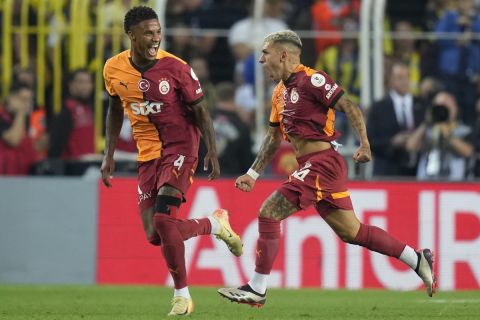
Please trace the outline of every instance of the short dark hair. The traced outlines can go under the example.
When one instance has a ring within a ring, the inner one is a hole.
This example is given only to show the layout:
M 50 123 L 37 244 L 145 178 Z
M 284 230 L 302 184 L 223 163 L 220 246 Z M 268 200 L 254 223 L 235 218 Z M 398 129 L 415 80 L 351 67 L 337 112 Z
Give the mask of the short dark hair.
M 157 19 L 158 21 L 158 16 L 155 11 L 151 8 L 146 6 L 138 6 L 131 8 L 126 14 L 124 20 L 124 29 L 125 33 L 129 33 L 127 32 L 130 31 L 132 26 L 134 26 L 143 21 L 153 19 Z

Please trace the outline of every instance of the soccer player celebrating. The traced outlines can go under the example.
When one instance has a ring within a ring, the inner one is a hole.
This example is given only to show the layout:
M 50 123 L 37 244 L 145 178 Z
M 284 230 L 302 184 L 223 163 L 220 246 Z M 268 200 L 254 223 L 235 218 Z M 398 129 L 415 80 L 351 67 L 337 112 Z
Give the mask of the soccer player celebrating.
M 358 107 L 351 102 L 339 85 L 332 80 L 326 73 L 308 68 L 300 63 L 300 55 L 303 43 L 295 32 L 287 30 L 274 33 L 265 38 L 260 61 L 272 79 L 278 83 L 272 95 L 272 106 L 269 129 L 254 163 L 247 173 L 237 178 L 236 187 L 245 192 L 251 192 L 258 177 L 272 158 L 280 144 L 282 137 L 291 143 L 295 151 L 299 167 L 283 184 L 266 199 L 259 211 L 259 238 L 257 242 L 255 269 L 254 275 L 248 283 L 238 288 L 222 288 L 217 291 L 222 295 L 232 301 L 262 307 L 266 300 L 267 279 L 278 251 L 280 240 L 280 222 L 299 210 L 314 205 L 317 211 L 342 240 L 348 243 L 359 245 L 382 254 L 397 258 L 412 268 L 420 277 L 426 285 L 428 295 L 432 297 L 435 287 L 435 279 L 433 271 L 433 254 L 428 248 L 417 251 L 396 239 L 380 228 L 361 223 L 355 215 L 346 185 L 347 179 L 347 169 L 343 158 L 332 145 L 340 133 L 334 129 L 335 111 L 343 111 L 359 137 L 360 145 L 353 157 L 356 162 L 364 163 L 371 160 L 371 151 L 362 114 Z
M 104 68 L 105 85 L 110 97 L 106 123 L 106 141 L 105 154 L 101 168 L 103 182 L 107 187 L 111 187 L 111 180 L 114 170 L 114 151 L 123 120 L 124 110 L 128 115 L 138 150 L 138 202 L 144 228 L 148 241 L 153 245 L 160 246 L 169 271 L 173 279 L 175 288 L 171 311 L 168 315 L 186 315 L 192 312 L 193 304 L 187 285 L 184 251 L 184 240 L 197 235 L 214 234 L 226 243 L 230 251 L 237 256 L 242 255 L 242 245 L 240 237 L 230 228 L 227 211 L 220 209 L 207 218 L 201 219 L 183 220 L 177 219 L 176 214 L 192 181 L 197 162 L 200 131 L 204 139 L 208 150 L 204 160 L 204 170 L 208 170 L 209 164 L 213 167 L 208 179 L 214 179 L 219 176 L 220 170 L 216 152 L 214 133 L 211 119 L 202 101 L 203 96 L 200 84 L 193 70 L 181 59 L 160 49 L 161 29 L 157 14 L 150 7 L 138 6 L 125 13 L 124 28 L 131 41 L 131 49 L 118 54 L 107 61 Z

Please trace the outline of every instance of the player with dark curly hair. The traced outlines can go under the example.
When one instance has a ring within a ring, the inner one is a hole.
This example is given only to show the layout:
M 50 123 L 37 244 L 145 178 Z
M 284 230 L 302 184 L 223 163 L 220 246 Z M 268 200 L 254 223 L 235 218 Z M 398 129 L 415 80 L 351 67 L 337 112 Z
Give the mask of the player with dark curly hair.
M 184 240 L 194 236 L 213 234 L 226 243 L 231 252 L 238 257 L 242 254 L 242 244 L 240 238 L 230 227 L 226 210 L 218 209 L 211 216 L 201 219 L 180 220 L 176 216 L 176 212 L 185 198 L 185 194 L 192 182 L 197 162 L 200 132 L 207 146 L 207 153 L 204 159 L 204 171 L 211 165 L 210 180 L 218 177 L 220 173 L 211 118 L 203 102 L 202 88 L 192 68 L 181 59 L 159 48 L 161 40 L 161 29 L 157 14 L 150 7 L 138 6 L 128 11 L 125 17 L 124 24 L 125 31 L 131 42 L 131 49 L 116 55 L 107 61 L 104 68 L 105 87 L 110 96 L 106 125 L 106 141 L 105 154 L 101 169 L 103 182 L 107 187 L 111 187 L 110 179 L 114 171 L 113 155 L 123 119 L 124 111 L 128 114 L 138 151 L 138 203 L 147 240 L 153 245 L 160 246 L 168 268 L 174 282 L 175 290 L 170 315 L 187 315 L 193 311 L 193 303 L 188 291 L 184 252 Z

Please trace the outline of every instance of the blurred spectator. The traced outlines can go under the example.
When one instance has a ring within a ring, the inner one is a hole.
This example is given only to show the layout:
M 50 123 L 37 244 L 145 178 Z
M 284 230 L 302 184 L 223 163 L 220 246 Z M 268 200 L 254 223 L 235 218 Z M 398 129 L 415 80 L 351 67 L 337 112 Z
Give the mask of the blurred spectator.
M 266 118 L 268 118 L 270 113 L 270 108 L 271 102 L 269 98 L 272 95 L 267 92 L 272 92 L 276 83 L 271 81 L 270 77 L 262 67 L 262 71 L 264 74 L 264 85 L 266 93 L 265 98 L 265 102 L 258 106 L 255 83 L 255 64 L 258 62 L 252 53 L 245 61 L 243 73 L 242 83 L 237 86 L 235 92 L 235 103 L 242 109 L 241 116 L 244 121 L 249 124 L 252 129 L 254 128 L 256 112 L 257 108 L 264 108 Z
M 171 27 L 175 28 L 175 33 L 167 38 L 167 51 L 177 56 L 186 61 L 189 61 L 195 53 L 195 48 L 193 42 L 193 38 L 190 30 L 183 22 L 179 22 Z
M 33 145 L 28 133 L 28 127 L 29 115 L 33 107 L 33 91 L 28 87 L 24 85 L 13 86 L 9 95 L 6 100 L 6 105 L 0 107 L 0 174 L 5 175 L 26 175 L 30 172 L 35 161 L 35 153 Z
M 204 96 L 204 101 L 205 101 L 209 111 L 212 111 L 215 105 L 216 101 L 216 92 L 215 85 L 211 82 L 209 70 L 207 62 L 205 58 L 201 57 L 194 57 L 189 61 L 189 65 L 191 66 L 195 73 L 201 84 Z
M 372 151 L 374 158 L 374 165 L 373 174 L 377 176 L 415 176 L 416 171 L 417 159 L 416 154 L 408 152 L 406 148 L 406 144 L 408 139 L 417 126 L 424 120 L 425 110 L 424 104 L 412 95 L 410 89 L 410 81 L 409 66 L 401 62 L 397 62 L 391 67 L 390 78 L 390 91 L 384 99 L 377 102 L 372 106 L 368 116 L 367 127 L 368 135 L 370 138 Z
M 37 106 L 34 102 L 33 108 L 29 116 L 29 137 L 31 138 L 35 151 L 35 161 L 38 162 L 45 159 L 47 156 L 49 141 L 49 137 L 47 131 L 47 114 L 45 106 Z M 36 80 L 34 71 L 30 67 L 22 68 L 18 65 L 14 67 L 13 80 L 13 86 L 26 86 L 33 92 L 35 92 L 36 86 Z M 35 94 L 33 100 L 35 103 Z
M 235 103 L 240 106 L 243 111 L 241 115 L 242 119 L 246 120 L 248 124 L 253 125 L 255 112 L 257 108 L 257 103 L 255 91 L 255 64 L 258 64 L 253 51 L 257 37 L 259 37 L 263 42 L 263 38 L 269 34 L 278 31 L 288 29 L 283 16 L 286 8 L 286 4 L 284 0 L 265 0 L 264 16 L 259 27 L 262 33 L 253 35 L 254 30 L 253 7 L 255 1 L 252 1 L 250 9 L 250 16 L 235 23 L 232 27 L 229 34 L 229 43 L 236 61 L 236 65 L 234 79 L 237 84 L 237 88 L 235 94 Z M 272 84 L 269 77 L 265 77 L 266 88 L 270 88 Z
M 348 17 L 357 20 L 359 12 L 360 4 L 360 0 L 317 0 L 315 4 L 311 8 L 311 12 L 313 23 L 313 29 L 317 31 L 327 31 L 325 32 L 342 31 L 343 20 Z M 334 45 L 339 45 L 341 41 L 340 35 L 335 37 L 325 38 L 317 38 L 316 43 L 317 55 L 322 53 L 327 47 Z
M 429 109 L 426 122 L 422 123 L 410 137 L 407 143 L 407 147 L 411 152 L 421 151 L 417 174 L 417 179 L 422 180 L 438 180 L 461 181 L 466 178 L 470 168 L 471 158 L 474 153 L 474 147 L 472 143 L 473 133 L 471 128 L 457 121 L 458 109 L 454 96 L 444 91 L 437 94 L 433 101 L 433 106 Z
M 435 30 L 437 32 L 452 32 L 463 34 L 455 39 L 438 39 L 439 61 L 438 70 L 446 86 L 455 96 L 459 106 L 462 118 L 466 124 L 473 125 L 472 121 L 474 120 L 475 86 L 474 82 L 480 81 L 480 41 L 472 39 L 472 35 L 480 33 L 480 16 L 475 12 L 473 0 L 458 0 L 457 11 L 446 11 L 445 15 L 439 20 Z
M 85 69 L 78 69 L 70 74 L 68 83 L 69 95 L 63 102 L 61 113 L 53 120 L 51 131 L 51 141 L 49 153 L 49 157 L 54 158 L 61 158 L 71 160 L 84 158 L 90 156 L 95 153 L 94 136 L 94 128 L 93 105 L 92 101 L 93 85 L 92 75 Z
M 435 95 L 439 92 L 445 89 L 442 83 L 437 79 L 433 77 L 425 77 L 421 82 L 419 88 L 419 98 L 421 98 L 425 103 L 425 105 L 430 105 Z
M 236 62 L 235 73 L 238 78 L 241 79 L 244 68 L 244 63 L 249 56 L 253 54 L 253 50 L 255 47 L 255 40 L 259 37 L 262 41 L 265 36 L 271 33 L 282 30 L 288 29 L 288 27 L 282 18 L 284 7 L 284 0 L 265 0 L 264 15 L 260 22 L 260 33 L 256 33 L 254 29 L 253 6 L 254 1 L 252 0 L 250 16 L 235 23 L 230 30 L 229 35 L 229 43 Z
M 257 106 L 257 103 L 255 91 L 255 71 L 254 66 L 257 62 L 254 55 L 252 54 L 245 60 L 242 80 L 241 80 L 239 85 L 237 85 L 235 92 L 235 102 L 242 110 L 245 117 L 242 116 L 242 119 L 246 122 L 250 124 L 254 122 L 254 117 Z M 265 77 L 265 81 L 267 82 L 268 77 Z M 270 86 L 269 82 L 266 87 Z
M 186 7 L 185 1 L 171 0 L 167 1 L 165 16 L 166 19 L 165 26 L 166 27 L 171 27 L 179 23 L 187 23 L 189 20 L 189 16 L 187 12 Z M 162 24 L 163 29 L 165 27 Z
M 240 109 L 234 102 L 234 96 L 235 88 L 233 83 L 225 82 L 217 84 L 216 88 L 218 99 L 216 106 L 212 114 L 213 126 L 214 126 L 218 156 L 221 169 L 223 175 L 237 175 L 246 172 L 252 163 L 254 159 L 252 152 L 252 142 L 248 126 L 242 121 L 239 115 Z M 199 153 L 199 159 L 203 159 L 206 151 L 202 143 L 202 147 Z
M 410 83 L 411 87 L 410 90 L 412 94 L 417 95 L 419 91 L 420 78 L 422 78 L 421 59 L 420 53 L 417 49 L 415 39 L 411 38 L 404 38 L 400 39 L 394 39 L 392 51 L 390 55 L 386 60 L 388 71 L 388 65 L 397 61 L 401 61 L 408 65 L 410 70 Z M 414 31 L 410 22 L 403 20 L 395 23 L 394 28 L 394 32 L 406 35 Z
M 455 10 L 455 0 L 428 0 L 426 5 L 425 22 L 425 26 L 427 30 L 434 30 L 438 22 L 444 15 L 445 11 L 450 10 Z
M 187 61 L 193 52 L 197 56 L 202 56 L 206 58 L 209 66 L 211 78 L 214 83 L 221 81 L 231 81 L 235 62 L 231 52 L 226 38 L 215 33 L 215 31 L 201 34 L 194 32 L 199 29 L 228 30 L 237 21 L 246 16 L 246 5 L 244 1 L 226 0 L 219 0 L 203 1 L 199 0 L 189 1 L 168 1 L 166 16 L 166 27 L 170 29 L 179 26 L 187 26 L 191 34 L 191 42 L 188 44 L 194 48 L 185 56 L 179 55 Z M 171 38 L 169 37 L 166 42 L 170 46 Z
M 413 25 L 417 27 L 425 25 L 425 18 L 427 10 L 427 1 L 425 0 L 420 1 L 416 0 L 404 0 L 400 1 L 386 1 L 386 12 L 389 18 L 394 26 L 398 21 L 404 21 L 411 25 Z M 441 2 L 441 0 L 433 0 L 436 2 Z
M 293 30 L 311 30 L 313 25 L 311 11 L 311 7 L 316 0 L 298 0 L 296 1 L 288 1 L 288 12 L 286 21 L 288 26 Z M 306 37 L 301 39 L 302 41 L 302 49 L 301 58 L 302 64 L 311 66 L 315 65 L 317 58 L 315 44 L 315 38 Z
M 27 86 L 33 90 L 35 90 L 35 85 L 36 83 L 35 78 L 35 74 L 32 68 L 31 67 L 23 68 L 19 66 L 21 65 L 17 65 L 14 67 L 13 74 L 13 84 L 19 84 Z
M 360 81 L 358 63 L 358 48 L 357 39 L 347 38 L 343 38 L 338 46 L 330 46 L 322 53 L 320 55 L 316 65 L 316 70 L 323 70 L 333 78 L 336 82 L 341 83 L 343 88 L 348 92 L 349 96 L 355 103 L 359 104 L 360 86 Z M 342 30 L 348 32 L 353 32 L 357 30 L 358 26 L 357 22 L 353 19 L 349 18 L 344 20 Z
M 34 102 L 34 106 L 29 117 L 29 135 L 32 140 L 36 156 L 36 162 L 43 160 L 47 157 L 47 155 L 49 144 L 49 137 L 47 132 L 48 118 L 47 109 L 43 106 L 37 106 Z M 18 65 L 14 67 L 13 85 L 26 86 L 35 92 L 36 86 L 36 78 L 33 69 L 29 67 L 23 69 Z M 35 94 L 33 100 L 35 103 Z

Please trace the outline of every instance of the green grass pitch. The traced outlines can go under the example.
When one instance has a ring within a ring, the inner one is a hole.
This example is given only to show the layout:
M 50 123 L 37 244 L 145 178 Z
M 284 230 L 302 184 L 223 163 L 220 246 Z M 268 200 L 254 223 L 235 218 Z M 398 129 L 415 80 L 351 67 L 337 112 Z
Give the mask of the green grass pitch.
M 348 291 L 343 290 L 333 291 L 313 289 L 292 290 L 280 289 L 269 289 L 267 303 L 262 309 L 232 303 L 220 297 L 216 292 L 216 288 L 204 287 L 192 287 L 190 290 L 195 302 L 195 311 L 189 317 L 195 319 L 349 319 L 480 319 L 480 291 L 440 292 L 433 298 L 428 298 L 423 291 L 399 292 L 376 290 Z M 0 285 L 0 319 L 12 320 L 29 319 L 47 320 L 62 319 L 82 320 L 95 319 L 101 320 L 114 319 L 164 319 L 170 308 L 172 289 L 163 287 L 117 286 L 48 286 Z

